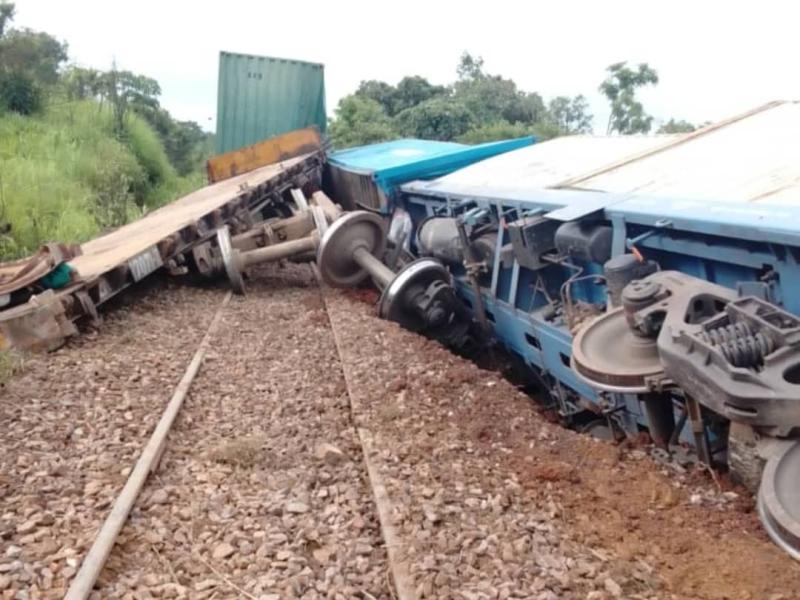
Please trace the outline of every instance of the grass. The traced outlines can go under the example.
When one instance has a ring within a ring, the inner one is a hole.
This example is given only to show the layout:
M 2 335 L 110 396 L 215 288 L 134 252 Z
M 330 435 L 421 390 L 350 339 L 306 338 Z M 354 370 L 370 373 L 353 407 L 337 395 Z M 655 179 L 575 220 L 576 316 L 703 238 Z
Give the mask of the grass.
M 13 375 L 21 371 L 24 366 L 24 358 L 22 354 L 15 350 L 0 350 L 0 386 L 4 385 Z
M 222 443 L 212 448 L 208 451 L 208 457 L 213 461 L 234 466 L 251 467 L 258 463 L 264 458 L 266 450 L 268 439 L 267 435 L 252 435 Z
M 0 114 L 0 227 L 5 223 L 11 226 L 10 232 L 0 229 L 0 260 L 6 260 L 30 253 L 47 241 L 78 243 L 89 239 L 108 227 L 119 225 L 198 187 L 203 183 L 201 174 L 180 178 L 170 163 L 158 136 L 145 120 L 130 113 L 126 116 L 125 133 L 119 140 L 114 135 L 110 108 L 93 101 L 80 101 L 49 106 L 41 115 L 26 117 L 13 113 Z

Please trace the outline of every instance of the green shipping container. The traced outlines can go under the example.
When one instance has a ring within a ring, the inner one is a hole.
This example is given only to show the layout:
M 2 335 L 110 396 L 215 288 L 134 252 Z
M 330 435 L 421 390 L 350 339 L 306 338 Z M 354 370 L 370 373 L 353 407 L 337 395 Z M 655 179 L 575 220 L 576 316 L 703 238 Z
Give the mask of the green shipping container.
M 219 67 L 217 117 L 216 128 L 216 153 L 222 153 L 237 149 L 285 132 L 314 125 L 324 132 L 326 127 L 326 119 L 323 65 L 295 60 L 221 52 Z

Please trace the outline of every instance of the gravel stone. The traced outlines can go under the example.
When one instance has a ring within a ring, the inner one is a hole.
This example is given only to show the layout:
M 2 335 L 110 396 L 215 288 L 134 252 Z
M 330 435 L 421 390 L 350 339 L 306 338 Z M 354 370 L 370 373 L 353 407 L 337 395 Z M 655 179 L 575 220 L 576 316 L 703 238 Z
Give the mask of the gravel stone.
M 330 466 L 334 466 L 340 463 L 346 459 L 345 454 L 337 447 L 332 444 L 327 443 L 323 443 L 318 445 L 315 452 L 316 457 Z
M 225 559 L 229 557 L 235 553 L 236 549 L 229 543 L 223 542 L 215 547 L 212 553 L 213 558 L 218 559 Z
M 150 498 L 150 504 L 166 504 L 169 500 L 169 496 L 167 491 L 163 489 L 159 489 L 154 491 Z
M 289 502 L 286 506 L 286 512 L 296 514 L 301 514 L 309 512 L 309 507 L 305 503 L 299 502 Z
M 613 597 L 618 598 L 622 597 L 623 592 L 622 588 L 613 578 L 608 577 L 604 579 L 603 584 L 605 588 Z
M 421 599 L 485 599 L 530 598 L 665 600 L 722 597 L 743 600 L 787 594 L 799 577 L 798 567 L 759 535 L 751 511 L 746 519 L 735 512 L 746 496 L 721 493 L 685 469 L 679 477 L 662 473 L 646 452 L 592 441 L 548 422 L 528 398 L 494 372 L 483 370 L 434 343 L 374 317 L 371 291 L 325 292 L 329 313 L 306 264 L 255 268 L 246 296 L 231 301 L 160 460 L 107 562 L 92 598 L 135 600 L 149 598 L 306 598 L 311 599 L 392 598 L 390 568 L 355 425 L 369 431 L 374 444 L 370 456 L 386 485 L 392 523 L 401 541 L 397 550 Z M 0 393 L 0 416 L 5 428 L 0 444 L 0 599 L 62 598 L 226 291 L 221 287 L 191 287 L 167 278 L 156 277 L 127 291 L 104 312 L 105 323 L 49 355 L 31 357 Z M 333 322 L 341 349 L 341 360 L 329 324 Z

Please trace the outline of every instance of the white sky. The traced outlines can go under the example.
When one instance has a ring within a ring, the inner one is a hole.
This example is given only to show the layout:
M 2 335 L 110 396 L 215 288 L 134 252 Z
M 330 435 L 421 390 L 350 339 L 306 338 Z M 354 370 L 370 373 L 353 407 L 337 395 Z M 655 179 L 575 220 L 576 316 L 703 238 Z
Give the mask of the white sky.
M 661 81 L 656 88 L 641 95 L 646 110 L 662 121 L 674 116 L 696 122 L 719 119 L 774 99 L 800 99 L 798 24 L 800 3 L 788 1 L 635 0 L 464 1 L 402 0 L 394 2 L 342 0 L 225 0 L 218 2 L 163 0 L 17 0 L 17 25 L 46 31 L 68 42 L 72 60 L 79 65 L 107 69 L 115 58 L 119 67 L 156 78 L 163 88 L 162 104 L 179 119 L 191 119 L 212 130 L 214 125 L 219 50 L 301 59 L 325 63 L 328 112 L 363 79 L 381 79 L 395 84 L 403 75 L 419 74 L 440 85 L 454 81 L 457 60 L 464 49 L 484 57 L 486 71 L 514 79 L 523 90 L 540 92 L 544 96 L 585 94 L 590 102 L 598 132 L 603 132 L 608 110 L 597 90 L 606 66 L 616 61 L 647 62 L 658 71 Z

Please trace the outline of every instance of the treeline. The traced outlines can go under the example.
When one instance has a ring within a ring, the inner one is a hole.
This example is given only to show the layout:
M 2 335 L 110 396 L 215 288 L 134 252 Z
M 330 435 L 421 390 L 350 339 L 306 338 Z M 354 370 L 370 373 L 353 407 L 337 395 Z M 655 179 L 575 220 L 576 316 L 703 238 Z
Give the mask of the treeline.
M 203 131 L 196 122 L 174 120 L 158 101 L 161 91 L 158 82 L 151 78 L 118 69 L 114 65 L 107 71 L 70 66 L 64 66 L 68 59 L 68 45 L 45 32 L 37 32 L 26 28 L 16 29 L 10 27 L 15 11 L 15 4 L 3 1 L 0 5 L 0 109 L 26 115 L 33 115 L 43 111 L 46 99 L 50 104 L 66 101 L 93 100 L 107 104 L 113 110 L 115 134 L 122 139 L 125 135 L 125 118 L 129 110 L 145 119 L 155 130 L 163 142 L 168 158 L 179 174 L 185 175 L 199 168 L 209 149 L 213 135 Z
M 179 174 L 186 175 L 201 168 L 213 148 L 213 134 L 203 131 L 196 122 L 175 120 L 159 103 L 158 98 L 162 93 L 157 80 L 127 71 L 119 71 L 115 66 L 106 72 L 78 67 L 69 67 L 62 75 L 63 90 L 68 100 L 75 101 L 91 99 L 108 104 L 112 110 L 115 135 L 125 136 L 125 119 L 128 111 L 132 111 L 149 123 L 160 137 L 169 160 Z
M 213 138 L 194 122 L 174 120 L 158 101 L 161 91 L 158 82 L 148 77 L 116 68 L 116 64 L 104 71 L 69 65 L 68 45 L 47 33 L 12 27 L 15 4 L 0 1 L 0 259 L 28 253 L 46 241 L 80 242 L 103 229 L 120 225 L 149 209 L 202 185 L 202 165 L 213 149 Z
M 547 101 L 538 93 L 520 90 L 513 80 L 487 73 L 482 58 L 464 52 L 457 67 L 457 81 L 447 86 L 433 85 L 421 76 L 406 76 L 395 85 L 375 80 L 362 81 L 355 92 L 341 99 L 328 129 L 334 146 L 341 148 L 405 137 L 469 143 L 478 143 L 531 135 L 544 139 L 570 134 L 591 133 L 593 120 L 586 98 L 582 95 L 553 97 Z M 658 83 L 657 73 L 645 63 L 632 68 L 624 62 L 611 65 L 599 89 L 610 102 L 611 112 L 607 132 L 624 134 L 650 133 L 654 118 L 647 114 L 635 95 L 638 88 Z M 658 129 L 658 133 L 676 133 L 694 130 L 694 125 L 672 119 Z

